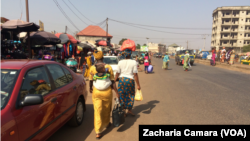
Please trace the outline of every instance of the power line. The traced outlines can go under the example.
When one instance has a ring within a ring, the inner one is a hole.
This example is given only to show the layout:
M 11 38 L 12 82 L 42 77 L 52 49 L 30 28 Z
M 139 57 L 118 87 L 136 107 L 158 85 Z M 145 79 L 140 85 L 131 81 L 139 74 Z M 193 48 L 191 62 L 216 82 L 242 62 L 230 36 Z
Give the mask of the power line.
M 79 31 L 80 31 L 74 24 L 71 20 L 63 10 L 60 6 L 58 2 L 56 1 L 58 0 L 53 0 L 59 9 L 70 23 Z
M 147 38 L 154 39 L 203 39 L 201 38 L 157 38 L 149 37 Z M 116 35 L 112 34 L 115 36 L 119 36 L 122 37 L 126 38 L 124 37 L 137 38 L 141 38 L 145 39 L 147 37 L 136 37 L 124 35 Z
M 187 29 L 200 30 L 202 29 L 207 30 L 211 30 L 211 28 L 188 28 L 174 27 L 167 27 L 157 26 L 145 25 L 132 23 L 124 22 L 111 19 L 110 20 L 117 22 L 119 22 L 129 24 L 141 26 L 152 27 L 159 28 L 163 28 L 176 29 Z
M 89 25 L 85 22 L 75 14 L 71 8 L 66 4 L 64 0 L 62 0 L 71 11 L 81 20 L 84 24 Z
M 70 1 L 71 0 L 68 0 L 75 9 L 84 17 L 91 22 L 95 24 L 96 23 L 92 21 L 86 17 L 73 5 Z
M 131 26 L 139 28 L 148 30 L 153 31 L 165 33 L 177 34 L 188 35 L 202 35 L 200 34 L 194 34 L 182 33 L 168 32 L 156 30 L 145 28 L 140 27 L 129 24 L 124 23 L 120 22 L 118 22 L 129 26 Z

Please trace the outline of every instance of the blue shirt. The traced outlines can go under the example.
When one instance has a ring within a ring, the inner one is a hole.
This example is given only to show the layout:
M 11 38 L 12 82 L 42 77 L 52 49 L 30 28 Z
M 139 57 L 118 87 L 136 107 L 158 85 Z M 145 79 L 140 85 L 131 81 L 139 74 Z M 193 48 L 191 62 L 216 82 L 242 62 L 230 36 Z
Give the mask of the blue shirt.
M 91 55 L 92 64 L 94 61 L 94 57 L 95 56 Z

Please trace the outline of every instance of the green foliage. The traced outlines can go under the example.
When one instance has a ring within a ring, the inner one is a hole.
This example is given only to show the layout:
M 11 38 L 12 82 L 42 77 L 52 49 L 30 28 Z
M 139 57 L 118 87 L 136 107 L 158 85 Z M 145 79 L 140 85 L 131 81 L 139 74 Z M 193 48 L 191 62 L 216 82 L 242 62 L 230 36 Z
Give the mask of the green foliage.
M 122 38 L 119 43 L 119 45 L 123 45 L 121 44 L 126 40 L 128 40 L 126 38 Z
M 243 52 L 250 52 L 250 44 L 243 47 Z
M 143 46 L 147 46 L 145 43 Z
M 140 44 L 137 44 L 136 49 L 140 49 Z

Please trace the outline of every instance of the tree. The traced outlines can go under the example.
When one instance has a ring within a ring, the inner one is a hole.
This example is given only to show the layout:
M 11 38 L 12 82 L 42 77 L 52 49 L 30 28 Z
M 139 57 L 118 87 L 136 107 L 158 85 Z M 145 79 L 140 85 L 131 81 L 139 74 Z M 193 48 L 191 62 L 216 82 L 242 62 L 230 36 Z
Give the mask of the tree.
M 143 46 L 147 46 L 145 43 Z
M 140 49 L 140 44 L 137 44 L 136 49 Z
M 125 40 L 128 40 L 126 38 L 122 38 L 119 43 L 119 45 L 122 45 Z
M 243 47 L 243 52 L 250 52 L 250 45 L 247 45 Z

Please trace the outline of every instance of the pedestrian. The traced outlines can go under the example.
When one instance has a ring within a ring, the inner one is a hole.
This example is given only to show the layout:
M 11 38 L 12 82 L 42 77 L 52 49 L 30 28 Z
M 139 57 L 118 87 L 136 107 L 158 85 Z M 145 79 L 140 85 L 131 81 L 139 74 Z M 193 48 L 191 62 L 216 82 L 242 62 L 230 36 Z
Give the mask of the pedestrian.
M 141 73 L 143 71 L 140 67 L 139 62 L 138 55 L 136 55 L 136 58 L 135 61 L 136 59 L 137 69 L 139 69 Z
M 93 53 L 91 51 L 91 59 L 92 65 L 94 65 L 95 59 Z
M 215 65 L 216 52 L 214 47 L 212 50 L 212 58 L 210 59 L 214 62 L 210 65 Z
M 91 57 L 91 52 L 88 52 L 87 55 L 87 57 L 85 57 L 86 61 L 86 70 L 84 76 L 86 79 L 87 81 L 89 76 L 90 72 L 89 74 L 90 68 L 92 66 Z
M 188 71 L 188 64 L 189 58 L 188 51 L 184 52 L 186 53 L 184 57 L 184 64 L 183 65 L 184 71 Z
M 113 97 L 112 90 L 111 86 L 104 90 L 100 90 L 96 89 L 93 85 L 93 77 L 96 73 L 97 74 L 96 66 L 100 65 L 104 65 L 105 69 L 107 70 L 106 72 L 110 74 L 109 80 L 110 79 L 111 80 L 113 89 L 116 93 L 116 97 L 120 100 L 114 79 L 114 74 L 111 66 L 107 64 L 104 64 L 103 59 L 104 59 L 103 55 L 104 56 L 102 51 L 95 50 L 93 54 L 96 60 L 96 64 L 95 65 L 90 67 L 90 69 L 89 73 L 90 73 L 89 77 L 90 83 L 89 82 L 90 89 L 90 93 L 92 93 L 92 98 L 94 110 L 94 127 L 96 134 L 96 138 L 99 139 L 103 136 L 102 133 L 106 127 L 107 128 L 110 127 L 111 123 L 110 122 L 110 116 L 112 107 L 112 101 Z
M 162 69 L 163 69 L 167 70 L 169 65 L 169 60 L 170 62 L 168 54 L 166 52 L 163 59 L 163 64 Z
M 226 54 L 226 60 L 229 65 L 230 56 L 231 52 L 231 50 L 230 48 Z
M 224 46 L 223 49 L 221 51 L 221 60 L 220 60 L 223 64 L 226 58 L 226 51 Z
M 234 64 L 235 54 L 235 52 L 232 47 L 230 54 L 229 64 L 231 65 Z
M 86 58 L 85 60 L 86 55 L 85 52 L 81 52 L 80 63 L 80 69 L 82 65 L 82 71 L 83 77 L 85 75 L 86 67 Z
M 137 71 L 136 61 L 131 59 L 132 50 L 128 49 L 127 49 L 123 51 L 123 56 L 125 56 L 125 59 L 120 61 L 119 60 L 117 72 L 115 77 L 115 81 L 119 78 L 118 87 L 118 91 L 120 98 L 121 102 L 124 106 L 125 109 L 128 109 L 127 113 L 124 115 L 126 116 L 128 112 L 130 115 L 134 116 L 136 115 L 132 112 L 133 104 L 134 106 L 135 88 L 135 81 L 137 85 L 137 89 L 139 90 L 141 89 L 139 81 L 138 70 Z
M 147 75 L 148 71 L 149 61 L 149 57 L 147 53 L 146 52 L 144 59 L 145 72 Z

